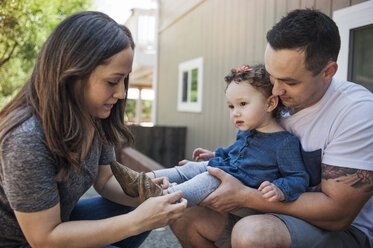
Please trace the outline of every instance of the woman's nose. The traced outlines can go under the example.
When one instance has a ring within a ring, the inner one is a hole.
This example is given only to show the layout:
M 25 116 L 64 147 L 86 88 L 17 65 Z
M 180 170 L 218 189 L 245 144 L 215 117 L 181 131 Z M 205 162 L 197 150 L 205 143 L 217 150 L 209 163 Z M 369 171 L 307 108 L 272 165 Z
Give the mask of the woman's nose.
M 124 82 L 122 83 L 118 83 L 117 87 L 115 87 L 113 97 L 117 99 L 124 99 L 125 97 L 125 89 Z

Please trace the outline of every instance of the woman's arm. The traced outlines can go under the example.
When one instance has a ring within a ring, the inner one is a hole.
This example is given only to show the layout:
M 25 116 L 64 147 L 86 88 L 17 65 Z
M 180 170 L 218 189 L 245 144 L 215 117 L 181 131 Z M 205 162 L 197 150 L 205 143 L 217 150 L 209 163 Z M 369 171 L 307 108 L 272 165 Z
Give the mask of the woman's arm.
M 208 171 L 222 181 L 218 189 L 206 198 L 201 205 L 209 207 L 220 212 L 228 212 L 238 208 L 244 207 L 253 208 L 265 212 L 271 212 L 280 213 L 297 217 L 326 230 L 342 230 L 346 228 L 350 225 L 365 203 L 373 194 L 373 171 L 360 170 L 326 165 L 322 165 L 322 177 L 321 188 L 322 192 L 307 192 L 302 194 L 296 201 L 288 203 L 277 202 L 269 203 L 264 199 L 259 191 L 245 186 L 237 179 L 217 168 L 208 167 Z
M 136 209 L 130 213 L 100 220 L 86 221 L 72 221 L 62 223 L 60 217 L 60 206 L 59 204 L 49 209 L 37 212 L 29 213 L 15 211 L 16 217 L 27 240 L 32 247 L 102 247 L 142 232 L 166 225 L 171 221 L 181 216 L 186 206 L 186 200 L 182 199 L 179 203 L 175 203 L 181 196 L 182 192 L 177 192 L 172 194 L 148 199 Z
M 94 184 L 95 189 L 99 194 L 105 198 L 122 205 L 131 206 L 138 206 L 141 202 L 138 198 L 134 198 L 127 195 L 123 190 L 117 180 L 114 176 L 111 169 L 110 165 L 104 166 L 99 166 L 98 175 Z M 165 189 L 169 187 L 169 183 L 168 178 L 163 177 L 155 179 L 153 172 L 149 172 L 145 174 L 152 179 L 155 184 L 161 185 Z
M 114 176 L 109 165 L 101 165 L 98 169 L 98 174 L 94 184 L 94 187 L 98 194 L 111 201 L 115 202 L 119 204 L 130 206 L 137 206 L 141 203 L 138 198 L 134 198 L 129 196 L 124 193 L 118 182 Z

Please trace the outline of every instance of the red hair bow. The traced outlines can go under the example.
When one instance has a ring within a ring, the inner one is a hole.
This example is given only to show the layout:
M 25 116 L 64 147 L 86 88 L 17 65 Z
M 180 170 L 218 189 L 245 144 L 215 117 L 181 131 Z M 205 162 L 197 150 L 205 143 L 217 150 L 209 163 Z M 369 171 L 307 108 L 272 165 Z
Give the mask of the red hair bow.
M 242 66 L 241 68 L 237 68 L 235 71 L 237 74 L 237 72 L 246 71 L 251 71 L 252 69 L 253 68 L 249 68 L 246 66 Z

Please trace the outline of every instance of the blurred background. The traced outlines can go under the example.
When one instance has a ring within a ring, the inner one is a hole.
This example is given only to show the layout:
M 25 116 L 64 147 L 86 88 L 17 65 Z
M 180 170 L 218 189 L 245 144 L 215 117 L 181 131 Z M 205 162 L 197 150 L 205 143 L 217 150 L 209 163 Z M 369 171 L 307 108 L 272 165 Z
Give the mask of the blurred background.
M 0 74 L 0 109 L 4 106 L 18 91 L 31 74 L 35 60 L 40 49 L 49 34 L 58 23 L 66 17 L 77 11 L 88 10 L 97 10 L 106 13 L 119 23 L 124 25 L 135 11 L 135 8 L 145 11 L 150 9 L 151 16 L 147 15 L 140 18 L 139 23 L 140 29 L 143 30 L 139 38 L 141 41 L 146 39 L 148 52 L 154 54 L 154 48 L 150 44 L 154 44 L 155 30 L 155 17 L 156 1 L 152 0 L 68 0 L 64 1 L 52 0 L 32 0 L 28 1 L 18 0 L 1 0 L 0 3 Z M 129 98 L 126 117 L 128 122 L 150 124 L 151 122 L 152 101 L 154 97 L 152 89 L 152 77 L 143 78 L 143 84 L 134 82 L 129 94 Z M 148 57 L 146 63 L 151 65 L 154 58 Z M 135 68 L 138 69 L 139 65 L 135 63 Z M 137 100 L 142 96 L 142 101 Z

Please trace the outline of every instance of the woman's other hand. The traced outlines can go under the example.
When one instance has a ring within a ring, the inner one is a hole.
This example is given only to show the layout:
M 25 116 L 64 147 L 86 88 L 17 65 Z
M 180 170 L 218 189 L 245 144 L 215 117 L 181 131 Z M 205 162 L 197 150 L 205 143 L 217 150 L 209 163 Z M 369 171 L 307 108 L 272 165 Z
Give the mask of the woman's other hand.
M 180 191 L 157 197 L 152 197 L 147 200 L 140 205 L 131 213 L 136 215 L 135 219 L 138 220 L 138 224 L 139 228 L 142 228 L 141 232 L 165 226 L 177 218 L 181 217 L 187 205 L 187 199 L 181 198 L 183 192 Z
M 170 187 L 170 183 L 168 177 L 162 177 L 158 178 L 153 178 L 152 181 L 156 184 L 162 187 L 162 189 L 166 189 Z

